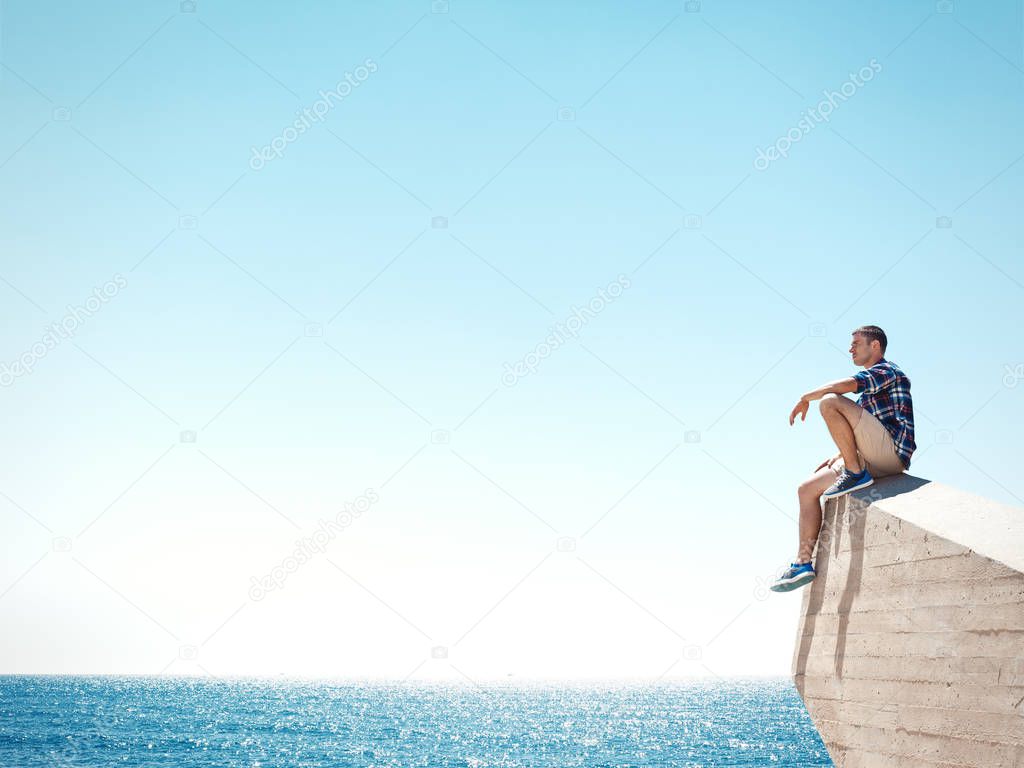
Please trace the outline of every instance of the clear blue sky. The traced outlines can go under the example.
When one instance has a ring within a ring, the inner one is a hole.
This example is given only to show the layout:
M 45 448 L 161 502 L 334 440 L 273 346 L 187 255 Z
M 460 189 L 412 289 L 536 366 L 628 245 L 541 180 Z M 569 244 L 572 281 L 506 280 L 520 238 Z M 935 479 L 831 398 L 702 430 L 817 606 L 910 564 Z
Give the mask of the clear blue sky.
M 1023 395 L 1021 222 L 1023 37 L 1021 3 L 588 3 L 239 3 L 86 3 L 3 2 L 0 89 L 0 363 L 31 354 L 34 369 L 0 389 L 6 428 L 0 456 L 0 528 L 8 553 L 0 567 L 0 671 L 452 677 L 640 677 L 788 673 L 799 596 L 764 596 L 763 583 L 795 550 L 796 484 L 833 450 L 817 411 L 791 429 L 787 415 L 803 391 L 856 372 L 845 353 L 852 327 L 874 322 L 890 334 L 888 354 L 913 380 L 918 446 L 911 472 L 1021 506 L 1018 437 Z M 371 489 L 378 501 L 263 600 L 250 600 L 251 577 L 271 572 L 318 524 Z M 620 276 L 630 286 L 512 387 L 501 375 Z M 369 58 L 374 66 L 329 111 L 256 171 L 249 159 Z M 872 73 L 763 171 L 754 160 L 865 66 Z M 30 353 L 49 326 L 115 278 L 114 295 L 42 355 Z M 575 551 L 556 551 L 558 537 L 574 537 Z

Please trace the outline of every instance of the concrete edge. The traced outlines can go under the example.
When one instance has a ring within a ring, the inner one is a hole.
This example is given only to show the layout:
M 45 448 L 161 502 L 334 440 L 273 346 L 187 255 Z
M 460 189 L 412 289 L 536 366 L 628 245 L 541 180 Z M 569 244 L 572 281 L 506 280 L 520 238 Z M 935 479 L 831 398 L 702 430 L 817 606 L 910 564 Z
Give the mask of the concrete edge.
M 979 554 L 1019 571 L 1024 571 L 1024 508 L 1012 507 L 939 483 L 904 473 L 878 479 L 871 487 L 850 494 L 862 504 L 870 506 L 948 540 L 956 542 Z

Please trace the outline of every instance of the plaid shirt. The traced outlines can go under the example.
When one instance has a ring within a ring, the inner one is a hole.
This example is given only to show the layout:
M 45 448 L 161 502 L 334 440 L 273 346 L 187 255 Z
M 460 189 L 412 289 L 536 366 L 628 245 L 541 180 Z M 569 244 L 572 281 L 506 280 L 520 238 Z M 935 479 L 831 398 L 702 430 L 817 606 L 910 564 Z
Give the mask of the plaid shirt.
M 857 381 L 857 392 L 861 394 L 856 402 L 880 421 L 894 439 L 896 451 L 907 470 L 910 465 L 910 458 L 916 447 L 914 438 L 913 407 L 910 390 L 911 383 L 902 370 L 883 357 L 873 366 L 855 374 L 853 378 Z

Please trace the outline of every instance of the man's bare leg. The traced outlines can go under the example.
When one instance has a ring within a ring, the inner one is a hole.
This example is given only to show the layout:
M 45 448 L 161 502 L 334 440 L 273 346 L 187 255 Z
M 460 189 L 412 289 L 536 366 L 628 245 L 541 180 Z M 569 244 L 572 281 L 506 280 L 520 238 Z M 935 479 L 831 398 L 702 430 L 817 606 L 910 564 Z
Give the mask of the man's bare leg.
M 819 407 L 822 416 L 838 449 L 842 455 L 845 467 L 851 472 L 858 473 L 863 469 L 857 449 L 854 433 L 854 428 L 859 421 L 863 408 L 845 397 L 834 394 L 828 394 L 821 398 Z
M 798 495 L 800 511 L 798 553 L 795 563 L 805 563 L 811 560 L 814 547 L 819 534 L 822 522 L 822 511 L 820 503 L 821 494 L 833 483 L 836 477 L 836 470 L 826 467 L 818 471 L 802 483 L 798 489 Z

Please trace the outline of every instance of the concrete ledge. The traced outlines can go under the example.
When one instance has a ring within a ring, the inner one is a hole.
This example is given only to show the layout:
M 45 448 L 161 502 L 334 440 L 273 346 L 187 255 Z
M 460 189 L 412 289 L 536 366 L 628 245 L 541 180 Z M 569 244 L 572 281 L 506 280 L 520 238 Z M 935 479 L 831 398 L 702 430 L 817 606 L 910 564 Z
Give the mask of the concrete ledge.
M 837 767 L 929 768 L 946 767 L 1024 768 L 1024 512 L 939 484 L 904 474 L 877 481 L 872 487 L 827 503 L 815 558 L 818 576 L 805 591 L 793 659 L 794 681 Z

